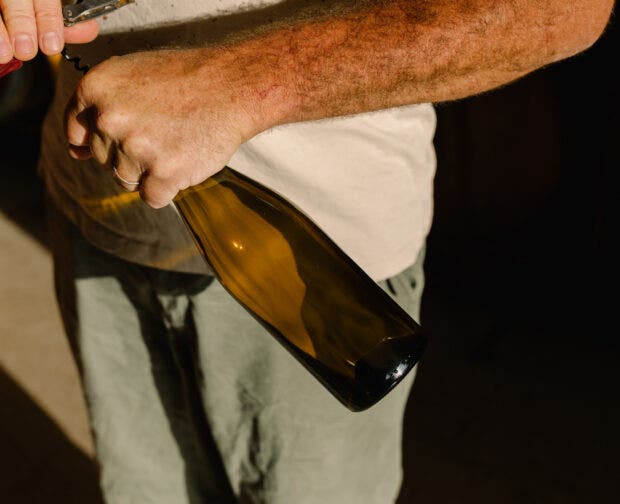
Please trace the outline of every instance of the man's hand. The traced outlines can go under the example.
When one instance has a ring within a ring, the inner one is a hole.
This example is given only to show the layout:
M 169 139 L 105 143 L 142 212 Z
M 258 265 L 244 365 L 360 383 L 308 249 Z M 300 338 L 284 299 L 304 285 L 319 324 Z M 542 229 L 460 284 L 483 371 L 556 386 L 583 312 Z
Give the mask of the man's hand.
M 241 81 L 243 77 L 235 65 L 230 64 L 224 54 L 200 50 L 146 52 L 111 58 L 93 68 L 80 82 L 66 112 L 66 129 L 70 155 L 77 159 L 95 158 L 101 164 L 117 171 L 109 174 L 126 190 L 136 190 L 138 181 L 141 198 L 152 207 L 159 208 L 168 204 L 180 190 L 201 182 L 224 167 L 239 145 L 262 129 L 257 123 L 249 95 L 240 90 L 247 89 Z
M 86 22 L 67 28 L 63 24 L 61 4 L 60 0 L 0 0 L 0 65 L 8 62 L 14 57 L 19 60 L 26 61 L 35 57 L 39 49 L 45 54 L 49 55 L 59 53 L 66 43 L 85 43 L 94 39 L 98 33 L 98 25 L 95 20 Z

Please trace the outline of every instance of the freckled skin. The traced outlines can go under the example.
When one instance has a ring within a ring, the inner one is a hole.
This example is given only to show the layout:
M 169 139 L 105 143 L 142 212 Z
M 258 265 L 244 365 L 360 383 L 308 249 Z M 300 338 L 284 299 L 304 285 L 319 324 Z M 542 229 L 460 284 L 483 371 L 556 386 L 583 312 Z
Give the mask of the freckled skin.
M 324 11 L 309 13 L 287 23 L 280 23 L 222 47 L 143 52 L 112 58 L 94 68 L 81 82 L 67 110 L 66 129 L 72 155 L 79 159 L 92 156 L 103 165 L 117 159 L 119 173 L 127 180 L 141 179 L 140 196 L 150 205 L 157 208 L 167 205 L 180 189 L 199 183 L 223 168 L 239 145 L 258 133 L 276 125 L 368 111 L 408 104 L 454 100 L 501 86 L 547 64 L 571 56 L 589 47 L 603 32 L 613 7 L 613 0 L 516 0 L 420 1 L 386 0 L 354 2 L 326 2 Z

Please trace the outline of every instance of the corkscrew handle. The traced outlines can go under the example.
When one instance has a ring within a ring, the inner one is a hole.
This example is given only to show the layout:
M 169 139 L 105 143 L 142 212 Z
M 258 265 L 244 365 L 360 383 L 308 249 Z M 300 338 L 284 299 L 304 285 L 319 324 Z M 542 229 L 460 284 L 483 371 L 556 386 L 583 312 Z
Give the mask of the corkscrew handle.
M 81 22 L 99 17 L 119 8 L 134 2 L 134 0 L 84 0 L 76 4 L 71 4 L 63 6 L 62 10 L 63 14 L 64 25 L 68 27 Z
M 0 78 L 1 78 L 17 70 L 23 66 L 23 62 L 14 58 L 6 64 L 0 64 Z

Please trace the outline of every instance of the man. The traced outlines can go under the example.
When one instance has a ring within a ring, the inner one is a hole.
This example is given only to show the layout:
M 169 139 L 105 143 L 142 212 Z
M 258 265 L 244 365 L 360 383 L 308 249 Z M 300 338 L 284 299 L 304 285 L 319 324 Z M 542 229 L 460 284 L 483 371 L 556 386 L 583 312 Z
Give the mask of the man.
M 102 22 L 102 36 L 80 50 L 86 64 L 102 61 L 82 80 L 71 67 L 63 69 L 45 130 L 41 166 L 50 195 L 58 291 L 66 327 L 80 361 L 102 472 L 102 486 L 108 502 L 226 502 L 236 498 L 245 502 L 293 503 L 338 502 L 386 503 L 396 499 L 401 479 L 400 442 L 402 415 L 412 377 L 367 412 L 352 414 L 335 401 L 212 281 L 168 204 L 179 190 L 199 183 L 227 164 L 285 195 L 311 216 L 340 246 L 417 318 L 422 284 L 421 251 L 431 220 L 434 116 L 428 103 L 456 99 L 494 88 L 589 47 L 603 31 L 614 3 L 610 0 L 548 1 L 521 0 L 334 2 L 298 1 L 244 3 L 236 0 L 174 3 L 152 0 L 127 7 Z M 2 1 L 4 59 L 33 57 L 37 39 L 43 52 L 56 52 L 64 39 L 75 42 L 93 39 L 96 28 L 87 25 L 63 35 L 54 2 Z

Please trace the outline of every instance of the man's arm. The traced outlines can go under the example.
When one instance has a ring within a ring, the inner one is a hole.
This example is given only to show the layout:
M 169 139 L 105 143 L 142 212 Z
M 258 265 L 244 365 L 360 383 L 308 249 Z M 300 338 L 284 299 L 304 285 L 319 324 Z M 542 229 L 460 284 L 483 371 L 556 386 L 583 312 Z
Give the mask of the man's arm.
M 155 207 L 165 206 L 179 190 L 200 182 L 220 169 L 240 144 L 260 132 L 280 124 L 324 118 L 422 102 L 440 102 L 476 94 L 511 81 L 539 67 L 580 52 L 590 46 L 602 33 L 612 10 L 613 0 L 521 0 L 417 1 L 389 0 L 378 2 L 339 2 L 343 7 L 276 28 L 221 47 L 135 54 L 111 59 L 96 67 L 81 83 L 67 114 L 67 131 L 73 157 L 82 158 L 92 155 L 101 163 L 114 163 L 125 179 L 143 178 L 140 189 L 143 200 Z M 94 112 L 89 121 L 78 119 L 87 110 Z
M 357 2 L 359 7 L 339 15 L 302 23 L 241 44 L 234 49 L 239 65 L 260 75 L 265 64 L 272 69 L 272 79 L 257 89 L 257 100 L 269 98 L 269 91 L 281 89 L 281 94 L 274 93 L 276 103 L 287 97 L 288 110 L 277 110 L 282 117 L 273 118 L 277 122 L 315 119 L 415 103 L 452 100 L 483 92 L 516 79 L 544 65 L 566 58 L 586 49 L 598 39 L 607 24 L 614 0 L 584 0 L 569 2 L 562 0 L 473 0 L 467 1 L 439 0 L 397 1 Z

